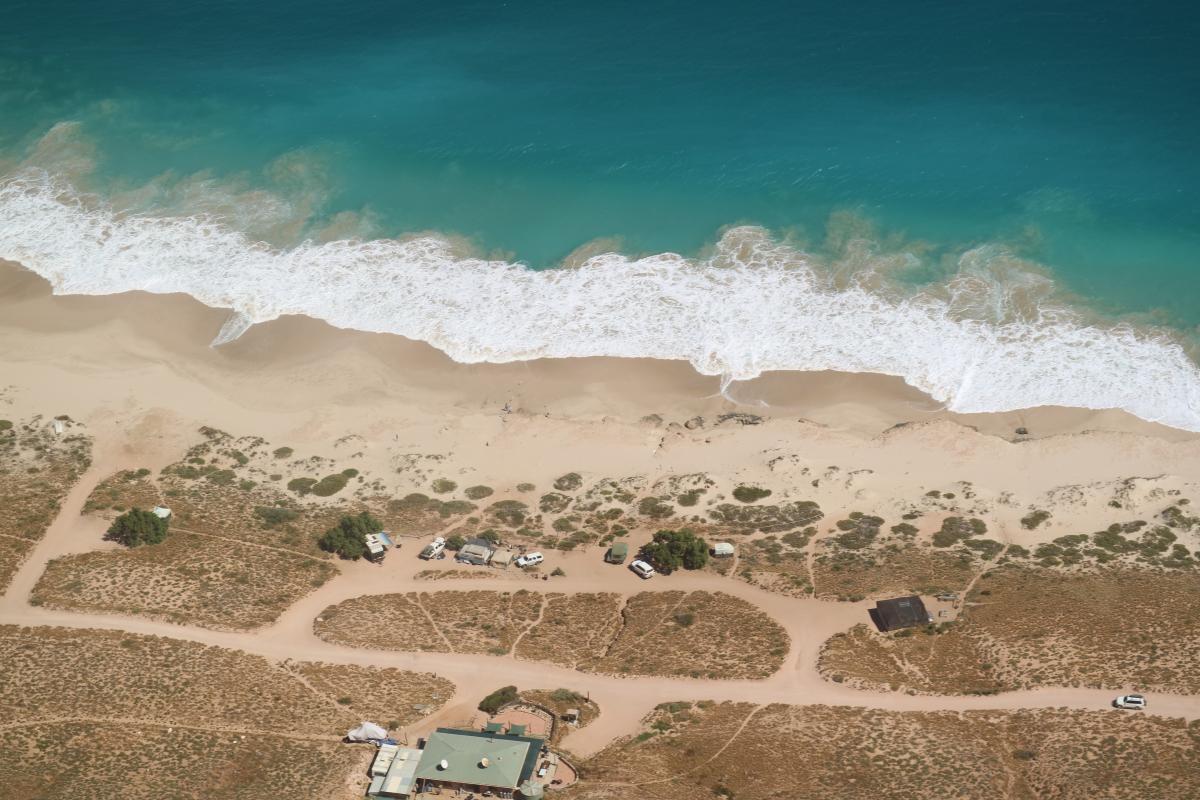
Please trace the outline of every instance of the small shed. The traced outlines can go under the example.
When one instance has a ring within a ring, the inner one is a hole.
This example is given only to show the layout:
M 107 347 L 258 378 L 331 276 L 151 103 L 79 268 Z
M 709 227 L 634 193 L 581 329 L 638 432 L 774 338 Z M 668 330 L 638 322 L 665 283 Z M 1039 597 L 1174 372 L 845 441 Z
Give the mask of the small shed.
M 467 563 L 478 565 L 487 565 L 491 560 L 494 552 L 490 545 L 484 540 L 478 539 L 474 539 L 461 547 L 455 560 Z
M 613 542 L 605 556 L 605 561 L 609 563 L 616 564 L 624 563 L 628 555 L 628 544 L 625 542 Z
M 494 550 L 489 564 L 495 567 L 507 568 L 516 557 L 516 552 L 510 549 L 505 548 Z
M 162 519 L 170 519 L 172 512 L 168 507 L 163 506 L 156 506 L 152 509 L 152 513 L 156 516 Z
M 570 724 L 577 724 L 580 716 L 580 710 L 575 708 L 566 710 L 562 717 L 564 721 Z
M 869 615 L 878 629 L 885 632 L 905 628 L 928 624 L 932 622 L 932 618 L 927 611 L 921 598 L 916 595 L 878 601 L 875 608 L 869 610 Z
M 717 557 L 732 557 L 735 553 L 734 545 L 728 542 L 715 542 L 710 551 L 712 556 Z

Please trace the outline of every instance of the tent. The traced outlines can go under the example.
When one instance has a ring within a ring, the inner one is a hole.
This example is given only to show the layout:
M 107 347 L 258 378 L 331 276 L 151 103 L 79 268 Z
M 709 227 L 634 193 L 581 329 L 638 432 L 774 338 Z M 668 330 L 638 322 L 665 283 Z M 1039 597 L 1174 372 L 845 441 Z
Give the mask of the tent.
M 711 549 L 711 554 L 716 557 L 730 557 L 734 555 L 735 550 L 733 544 L 726 542 L 715 542 Z
M 364 721 L 359 727 L 348 732 L 346 738 L 351 741 L 360 742 L 364 742 L 374 740 L 381 740 L 387 738 L 387 731 L 381 727 L 371 722 Z

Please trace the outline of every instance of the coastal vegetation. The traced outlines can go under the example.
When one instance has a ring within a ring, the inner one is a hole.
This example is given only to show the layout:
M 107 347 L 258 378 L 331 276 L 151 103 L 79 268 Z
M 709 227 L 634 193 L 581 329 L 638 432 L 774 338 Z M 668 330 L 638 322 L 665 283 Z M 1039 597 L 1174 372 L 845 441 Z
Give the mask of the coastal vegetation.
M 622 603 L 619 595 L 608 593 L 569 594 L 473 590 L 361 596 L 324 609 L 314 624 L 314 632 L 325 641 L 353 647 L 505 655 L 511 653 L 525 659 L 550 662 L 587 672 L 635 675 L 665 675 L 718 678 L 766 678 L 780 667 L 788 648 L 788 636 L 776 622 L 752 603 L 718 592 L 643 592 Z
M 367 554 L 366 536 L 383 530 L 382 523 L 365 511 L 355 515 L 342 516 L 337 525 L 327 530 L 318 543 L 322 550 L 333 553 L 344 559 L 357 560 Z
M 642 548 L 641 555 L 659 571 L 667 575 L 679 568 L 690 570 L 702 569 L 709 561 L 708 543 L 689 529 L 680 530 L 660 530 L 655 533 L 651 541 Z
M 116 517 L 106 534 L 106 538 L 118 542 L 127 547 L 161 543 L 167 536 L 169 525 L 168 520 L 160 517 L 151 511 L 135 508 Z

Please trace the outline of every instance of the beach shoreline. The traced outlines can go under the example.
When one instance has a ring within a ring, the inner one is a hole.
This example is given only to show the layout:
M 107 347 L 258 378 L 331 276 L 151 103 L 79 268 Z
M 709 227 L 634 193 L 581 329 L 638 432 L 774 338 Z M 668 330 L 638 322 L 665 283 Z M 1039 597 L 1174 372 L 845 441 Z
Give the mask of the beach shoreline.
M 138 346 L 108 348 L 107 354 L 127 366 L 170 365 L 243 402 L 302 408 L 323 404 L 362 405 L 364 396 L 376 399 L 398 392 L 436 404 L 584 419 L 613 419 L 632 424 L 657 415 L 667 424 L 701 416 L 740 413 L 801 420 L 870 438 L 900 424 L 946 420 L 1013 441 L 1094 430 L 1147 435 L 1171 441 L 1198 440 L 1198 434 L 1142 420 L 1124 411 L 1042 407 L 1006 412 L 963 414 L 948 411 L 934 399 L 894 377 L 867 373 L 819 372 L 771 372 L 752 380 L 731 383 L 722 394 L 720 378 L 698 374 L 687 362 L 634 358 L 592 357 L 462 365 L 430 345 L 396 335 L 343 330 L 307 317 L 289 316 L 256 325 L 235 341 L 215 348 L 208 344 L 228 319 L 229 311 L 211 308 L 188 296 L 132 292 L 106 296 L 54 295 L 47 281 L 18 265 L 0 261 L 0 329 L 7 344 L 9 383 L 21 366 L 49 370 L 80 358 L 75 347 L 71 359 L 51 355 L 51 341 L 106 339 L 114 345 L 136 341 Z M 314 373 L 323 375 L 299 395 L 289 388 Z M 92 370 L 105 362 L 103 351 L 93 354 Z M 328 379 L 335 374 L 343 376 L 345 392 Z

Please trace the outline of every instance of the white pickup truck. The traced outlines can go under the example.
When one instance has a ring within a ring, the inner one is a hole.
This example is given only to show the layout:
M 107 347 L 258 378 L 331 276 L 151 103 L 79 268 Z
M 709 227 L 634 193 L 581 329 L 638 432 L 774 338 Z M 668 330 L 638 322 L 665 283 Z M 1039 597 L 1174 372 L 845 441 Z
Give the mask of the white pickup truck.
M 423 548 L 419 554 L 420 559 L 430 560 L 438 557 L 445 549 L 446 542 L 444 538 L 439 536 Z

